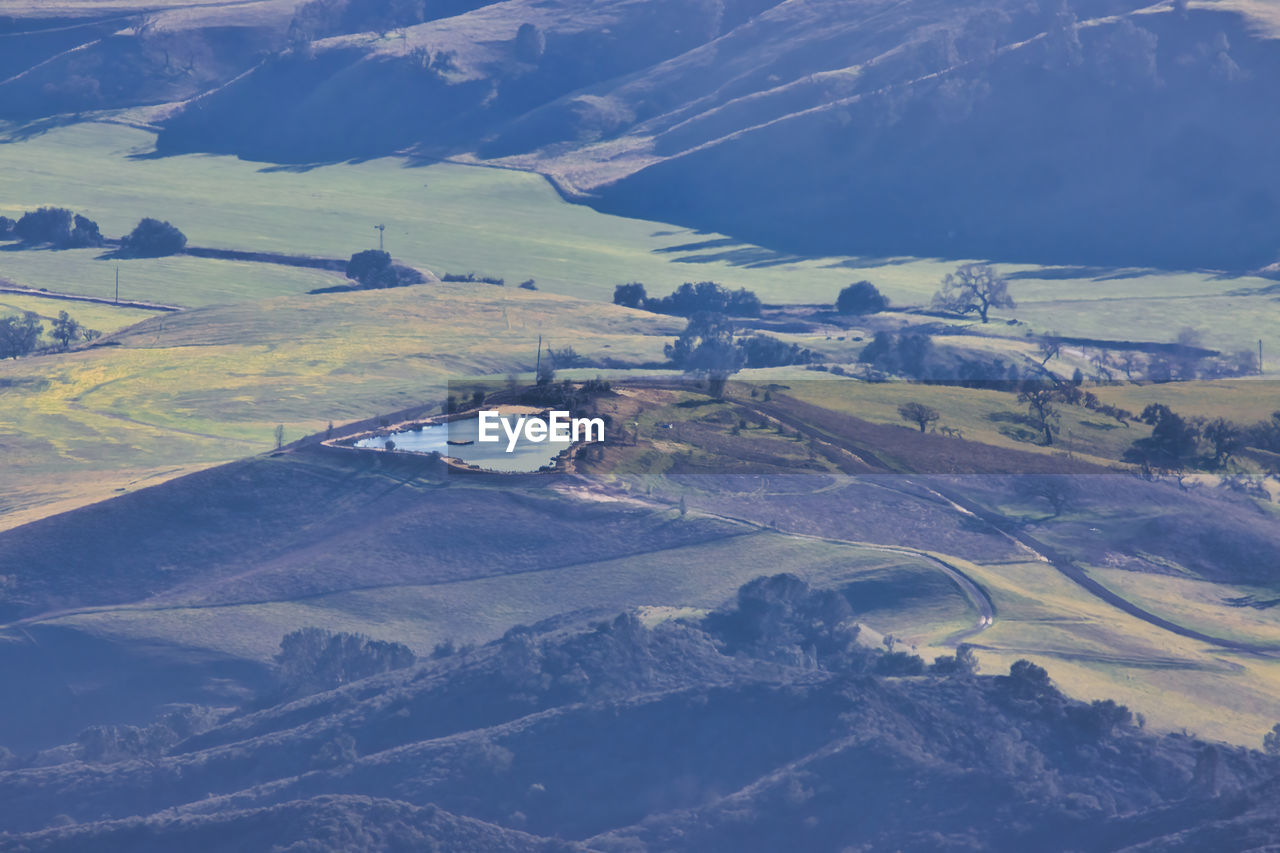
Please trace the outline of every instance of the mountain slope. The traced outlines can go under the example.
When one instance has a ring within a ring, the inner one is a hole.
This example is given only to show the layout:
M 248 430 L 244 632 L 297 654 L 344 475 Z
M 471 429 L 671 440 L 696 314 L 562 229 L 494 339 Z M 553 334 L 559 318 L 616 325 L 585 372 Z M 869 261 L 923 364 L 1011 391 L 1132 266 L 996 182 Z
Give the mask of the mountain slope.
M 632 615 L 601 622 L 588 632 L 516 629 L 497 642 L 263 710 L 242 709 L 147 761 L 94 756 L 74 745 L 0 774 L 0 818 L 13 834 L 0 836 L 0 850 L 111 849 L 200 838 L 204 850 L 243 849 L 262 837 L 310 840 L 314 848 L 403 849 L 409 839 L 435 839 L 442 849 L 542 849 L 536 836 L 570 839 L 592 850 L 768 850 L 799 842 L 808 850 L 876 849 L 1113 850 L 1194 830 L 1194 837 L 1237 838 L 1275 830 L 1276 818 L 1266 799 L 1277 763 L 1257 752 L 1142 731 L 1125 708 L 1108 702 L 1080 703 L 1061 695 L 1040 668 L 1020 663 L 1006 676 L 971 676 L 962 669 L 903 679 L 889 675 L 902 659 L 854 643 L 841 597 L 780 576 L 743 587 L 735 604 L 706 620 L 645 627 Z

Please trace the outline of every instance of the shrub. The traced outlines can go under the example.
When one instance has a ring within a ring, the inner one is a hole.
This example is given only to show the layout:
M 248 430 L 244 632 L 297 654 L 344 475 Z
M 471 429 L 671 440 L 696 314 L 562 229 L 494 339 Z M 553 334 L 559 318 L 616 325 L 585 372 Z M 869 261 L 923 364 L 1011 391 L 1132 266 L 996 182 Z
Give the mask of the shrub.
M 345 273 L 348 279 L 355 280 L 362 288 L 382 288 L 395 286 L 400 282 L 394 269 L 390 254 L 384 251 L 370 249 L 353 254 L 347 264 Z
M 913 676 L 925 674 L 925 662 L 920 656 L 904 652 L 897 652 L 891 651 L 882 654 L 876 660 L 872 670 L 878 675 L 891 676 Z
M 54 321 L 51 332 L 52 336 L 63 350 L 67 349 L 73 341 L 80 337 L 83 331 L 79 322 L 70 317 L 64 309 Z
M 489 276 L 480 276 L 473 272 L 464 274 L 446 273 L 441 277 L 441 281 L 448 282 L 483 283 L 492 284 L 498 286 L 505 286 L 505 278 Z
M 413 652 L 404 644 L 373 640 L 363 635 L 347 633 L 333 633 L 317 627 L 307 627 L 283 636 L 280 652 L 276 656 L 281 684 L 287 693 L 299 696 L 327 690 L 366 677 L 412 665 L 416 661 Z
M 613 298 L 614 304 L 632 308 L 643 308 L 648 300 L 644 285 L 637 282 L 620 284 L 615 287 Z
M 921 433 L 925 433 L 929 425 L 939 420 L 940 414 L 933 408 L 921 403 L 913 401 L 899 405 L 898 411 L 901 418 L 916 425 Z
M 578 354 L 571 346 L 558 350 L 548 347 L 547 354 L 551 365 L 554 370 L 559 370 L 577 367 L 590 366 L 590 360 Z
M 933 341 L 928 335 L 917 333 L 903 333 L 897 336 L 881 330 L 859 355 L 859 362 L 870 364 L 885 373 L 896 373 L 915 378 L 922 378 L 935 367 L 931 363 L 933 355 Z
M 888 306 L 888 301 L 871 282 L 865 280 L 857 282 L 846 287 L 839 293 L 835 305 L 837 312 L 844 314 L 865 314 L 874 313 L 885 310 Z
M 546 39 L 544 34 L 536 25 L 526 22 L 519 27 L 515 41 L 515 51 L 518 59 L 523 62 L 533 63 L 541 59 L 546 50 Z
M 57 248 L 72 248 L 102 246 L 104 241 L 96 222 L 64 208 L 43 207 L 24 214 L 16 223 L 7 219 L 0 223 L 0 236 L 16 237 L 27 243 L 38 245 L 51 245 Z
M 783 662 L 796 662 L 808 654 L 818 666 L 831 670 L 845 670 L 858 667 L 865 654 L 856 644 L 860 628 L 853 620 L 853 611 L 845 597 L 833 590 L 815 590 L 795 575 L 781 574 L 752 580 L 739 588 L 734 606 L 730 609 L 713 612 L 704 619 L 703 628 L 723 646 L 727 652 Z
M 65 245 L 69 248 L 100 247 L 105 243 L 97 223 L 78 214 L 73 217 L 73 225 Z
M 65 246 L 70 240 L 73 218 L 72 212 L 64 208 L 42 207 L 36 210 L 24 213 L 14 226 L 14 230 L 18 237 L 25 242 L 33 244 L 51 244 L 57 246 Z
M 0 317 L 0 358 L 16 358 L 30 354 L 37 346 L 44 327 L 35 312 L 25 312 L 20 316 L 15 315 Z
M 168 222 L 145 217 L 138 224 L 121 242 L 121 254 L 130 257 L 159 257 L 172 255 L 184 251 L 188 239 L 180 230 Z
M 686 282 L 669 295 L 660 299 L 646 298 L 642 307 L 652 312 L 689 317 L 702 312 L 721 314 L 728 316 L 759 316 L 763 307 L 759 299 L 754 293 L 745 289 L 731 291 L 716 282 L 705 281 L 696 283 Z M 619 294 L 615 289 L 615 302 Z
M 808 364 L 816 360 L 817 356 L 813 352 L 794 343 L 788 344 L 774 337 L 762 334 L 755 334 L 738 340 L 737 346 L 741 349 L 745 366 L 751 368 Z

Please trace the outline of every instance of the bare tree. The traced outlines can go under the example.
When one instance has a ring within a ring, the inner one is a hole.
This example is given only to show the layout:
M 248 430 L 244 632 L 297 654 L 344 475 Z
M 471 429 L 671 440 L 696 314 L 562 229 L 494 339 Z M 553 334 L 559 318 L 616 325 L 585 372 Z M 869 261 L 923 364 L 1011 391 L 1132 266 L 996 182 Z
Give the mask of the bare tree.
M 968 263 L 958 267 L 954 273 L 948 273 L 944 278 L 939 289 L 933 297 L 933 307 L 962 314 L 978 313 L 983 324 L 987 322 L 990 308 L 1015 308 L 1016 304 L 1008 292 L 1007 281 L 988 264 Z
M 1056 332 L 1050 330 L 1039 342 L 1037 346 L 1039 353 L 1042 357 L 1041 362 L 1042 367 L 1046 366 L 1048 361 L 1060 355 L 1061 348 L 1059 343 L 1056 339 Z
M 924 433 L 929 425 L 939 420 L 940 414 L 934 409 L 918 402 L 909 402 L 898 406 L 898 412 L 903 419 L 917 425 L 921 433 Z
M 1045 445 L 1052 445 L 1058 417 L 1058 411 L 1055 403 L 1060 400 L 1060 390 L 1054 386 L 1046 383 L 1026 383 L 1018 395 L 1018 401 L 1028 405 L 1030 417 L 1035 426 L 1043 432 Z
M 1126 377 L 1129 381 L 1133 381 L 1133 372 L 1141 367 L 1141 361 L 1137 354 L 1131 351 L 1126 351 L 1120 355 L 1117 364 L 1124 372 Z
M 1025 501 L 1044 500 L 1052 509 L 1052 517 L 1056 518 L 1072 504 L 1079 495 L 1079 490 L 1071 478 L 1061 475 L 1022 475 L 1016 480 L 1014 488 L 1015 497 Z

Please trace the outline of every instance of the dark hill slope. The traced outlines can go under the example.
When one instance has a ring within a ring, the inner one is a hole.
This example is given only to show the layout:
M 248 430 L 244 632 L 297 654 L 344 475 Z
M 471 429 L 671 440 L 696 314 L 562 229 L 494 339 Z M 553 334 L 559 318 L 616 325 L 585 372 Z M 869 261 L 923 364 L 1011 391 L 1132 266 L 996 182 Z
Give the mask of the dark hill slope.
M 605 210 L 723 231 L 801 253 L 895 253 L 1074 263 L 1251 268 L 1275 261 L 1280 241 L 1280 159 L 1266 142 L 1280 131 L 1271 84 L 1280 74 L 1280 45 L 1241 13 L 1199 5 L 1186 14 L 1130 0 L 1028 4 L 1011 0 L 978 4 L 828 0 L 715 4 L 689 0 L 532 3 L 510 0 L 409 28 L 401 41 L 337 35 L 272 60 L 233 84 L 195 101 L 169 122 L 158 143 L 164 151 L 216 150 L 292 162 L 378 154 L 413 146 L 426 156 L 466 153 L 548 173 L 567 191 Z M 521 24 L 535 25 L 545 46 L 540 56 L 516 43 Z
M 961 35 L 985 21 L 984 41 L 921 28 L 901 49 L 763 92 L 747 93 L 694 115 L 686 111 L 649 122 L 641 132 L 654 134 L 639 151 L 662 158 L 613 184 L 597 186 L 601 209 L 669 217 L 809 253 L 852 251 L 1018 259 L 1240 268 L 1274 261 L 1280 201 L 1280 162 L 1254 141 L 1273 137 L 1280 128 L 1280 113 L 1267 100 L 1280 68 L 1280 43 L 1257 40 L 1235 15 L 1154 13 L 1070 25 L 1066 19 L 1031 20 L 1007 13 L 969 21 Z M 579 166 L 566 161 L 563 169 L 571 180 Z
M 1280 240 L 1280 157 L 1269 143 L 1280 131 L 1273 81 L 1280 77 L 1280 43 L 1261 3 L 1148 4 L 1142 0 L 992 0 L 956 4 L 942 0 L 514 0 L 428 4 L 424 22 L 413 3 L 265 0 L 173 10 L 84 28 L 84 41 L 45 32 L 4 36 L 11 76 L 0 80 L 0 117 L 21 118 L 186 99 L 186 106 L 166 120 L 157 145 L 162 152 L 216 151 L 294 164 L 414 150 L 425 158 L 460 155 L 546 172 L 566 191 L 602 209 L 706 228 L 799 253 L 950 256 L 1046 262 L 1253 269 L 1276 261 Z
M 58 611 L 134 602 L 210 604 L 296 598 L 348 589 L 407 583 L 438 583 L 615 558 L 740 534 L 743 530 L 711 519 L 676 523 L 650 509 L 579 502 L 546 488 L 556 478 L 499 478 L 489 487 L 471 478 L 447 476 L 442 466 L 423 457 L 365 454 L 322 449 L 233 463 L 0 534 L 0 561 L 9 576 L 0 615 L 6 622 Z
M 179 849 L 197 851 L 230 850 L 381 851 L 389 853 L 419 853 L 423 851 L 449 851 L 453 853 L 568 853 L 580 847 L 452 815 L 434 806 L 416 807 L 403 802 L 358 796 L 322 796 L 267 808 L 221 813 L 204 817 L 177 818 L 165 815 L 97 823 L 86 827 L 55 829 L 23 837 L 20 849 L 31 853 L 94 850 L 103 853 L 168 853 Z M 0 848 L 8 847 L 0 835 Z
M 207 850 L 244 849 L 264 837 L 309 840 L 309 849 L 397 850 L 414 831 L 445 849 L 470 849 L 487 841 L 500 849 L 540 849 L 526 833 L 569 840 L 598 851 L 848 849 L 1118 850 L 1133 844 L 1257 838 L 1276 831 L 1276 815 L 1266 800 L 1278 765 L 1260 753 L 1142 731 L 1121 706 L 1079 703 L 1060 694 L 1041 669 L 1020 663 L 1006 676 L 887 677 L 891 656 L 856 646 L 833 599 L 796 581 L 776 578 L 743 588 L 737 605 L 697 624 L 665 623 L 649 629 L 626 615 L 581 632 L 520 629 L 484 648 L 375 677 L 281 706 L 242 712 L 148 760 L 79 761 L 73 752 L 50 766 L 18 767 L 0 775 L 1 850 L 107 849 L 188 839 Z M 805 641 L 830 653 L 804 653 Z

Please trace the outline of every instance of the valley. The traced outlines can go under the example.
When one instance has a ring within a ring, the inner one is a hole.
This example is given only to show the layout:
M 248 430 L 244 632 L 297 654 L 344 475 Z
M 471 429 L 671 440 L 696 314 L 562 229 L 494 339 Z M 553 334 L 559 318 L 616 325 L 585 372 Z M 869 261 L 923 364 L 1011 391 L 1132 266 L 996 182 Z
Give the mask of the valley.
M 0 851 L 427 850 L 616 853 L 725 850 L 1261 850 L 1280 838 L 1280 576 L 1280 162 L 1274 155 L 1280 29 L 1268 4 L 1233 0 L 943 3 L 829 0 L 309 0 L 7 3 L 0 16 L 0 686 Z M 423 434 L 498 408 L 589 419 L 605 431 L 545 465 L 469 448 L 477 433 Z

